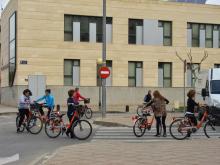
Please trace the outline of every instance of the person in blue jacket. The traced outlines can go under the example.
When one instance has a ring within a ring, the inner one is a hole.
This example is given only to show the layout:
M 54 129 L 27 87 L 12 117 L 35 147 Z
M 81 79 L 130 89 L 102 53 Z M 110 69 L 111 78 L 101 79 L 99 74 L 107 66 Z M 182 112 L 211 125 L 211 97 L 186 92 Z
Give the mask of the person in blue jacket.
M 47 117 L 49 118 L 51 111 L 53 111 L 54 107 L 54 96 L 51 95 L 51 91 L 50 89 L 46 89 L 45 91 L 45 95 L 37 100 L 35 101 L 37 102 L 44 101 L 44 108 L 45 106 L 48 110 Z M 41 106 L 39 110 L 42 116 L 43 114 L 44 116 L 44 112 Z

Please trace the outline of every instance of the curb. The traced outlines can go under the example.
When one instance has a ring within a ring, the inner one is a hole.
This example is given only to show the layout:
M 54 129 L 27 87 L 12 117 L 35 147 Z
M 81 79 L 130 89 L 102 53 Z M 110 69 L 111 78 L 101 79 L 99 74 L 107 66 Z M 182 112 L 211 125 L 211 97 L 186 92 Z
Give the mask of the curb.
M 18 113 L 19 112 L 3 112 L 1 113 L 0 111 L 0 116 L 1 116 L 14 115 Z
M 123 124 L 113 122 L 101 121 L 94 121 L 93 124 L 106 127 L 131 127 L 131 126 Z

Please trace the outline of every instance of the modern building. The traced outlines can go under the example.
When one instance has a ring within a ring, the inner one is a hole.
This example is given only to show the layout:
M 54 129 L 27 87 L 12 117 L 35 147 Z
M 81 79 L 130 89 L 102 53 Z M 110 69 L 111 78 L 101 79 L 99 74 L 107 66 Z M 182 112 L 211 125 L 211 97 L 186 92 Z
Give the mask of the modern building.
M 207 51 L 209 56 L 201 65 L 201 69 L 206 69 L 219 66 L 220 62 L 220 6 L 216 6 L 200 4 L 187 3 L 165 2 L 153 0 L 107 0 L 107 22 L 106 26 L 107 32 L 107 65 L 111 71 L 111 75 L 107 80 L 107 105 L 134 105 L 142 102 L 144 94 L 150 89 L 158 89 L 172 102 L 176 100 L 183 102 L 184 69 L 183 64 L 176 56 L 176 52 L 189 63 L 187 55 L 190 51 L 193 58 L 194 68 L 199 64 L 204 55 L 204 51 Z M 35 97 L 41 94 L 46 87 L 51 88 L 56 99 L 57 103 L 64 105 L 67 95 L 67 90 L 74 87 L 79 86 L 83 95 L 91 98 L 93 104 L 97 105 L 99 97 L 99 77 L 97 74 L 98 66 L 97 61 L 102 55 L 102 0 L 94 0 L 90 1 L 86 0 L 64 0 L 60 1 L 54 0 L 11 0 L 2 13 L 2 52 L 1 50 L 2 104 L 16 105 L 17 100 L 23 89 L 29 87 L 33 92 Z M 194 86 L 195 78 L 188 67 L 186 76 L 187 78 L 186 83 L 189 88 Z

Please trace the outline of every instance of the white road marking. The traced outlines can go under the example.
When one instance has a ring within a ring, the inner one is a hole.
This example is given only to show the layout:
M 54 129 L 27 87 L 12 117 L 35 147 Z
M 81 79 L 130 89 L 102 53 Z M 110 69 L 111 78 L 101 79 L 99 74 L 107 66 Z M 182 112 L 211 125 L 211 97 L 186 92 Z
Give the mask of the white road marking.
M 0 165 L 4 165 L 5 164 L 14 162 L 19 160 L 19 154 L 15 154 L 15 155 L 8 157 L 1 158 L 0 156 Z

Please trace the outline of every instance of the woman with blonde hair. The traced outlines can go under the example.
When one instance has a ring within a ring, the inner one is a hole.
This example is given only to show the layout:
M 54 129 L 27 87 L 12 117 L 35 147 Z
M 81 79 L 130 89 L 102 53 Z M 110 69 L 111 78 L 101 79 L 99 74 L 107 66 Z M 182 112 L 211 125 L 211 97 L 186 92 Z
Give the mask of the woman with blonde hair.
M 155 117 L 156 121 L 156 128 L 157 132 L 155 136 L 160 137 L 161 135 L 160 128 L 162 123 L 163 129 L 163 136 L 165 137 L 167 136 L 166 131 L 166 119 L 167 113 L 166 108 L 166 104 L 169 104 L 169 102 L 166 98 L 162 96 L 158 90 L 154 91 L 153 94 L 154 98 L 153 99 L 148 105 L 149 106 L 151 105 L 154 112 Z M 161 120 L 162 118 L 162 122 Z

